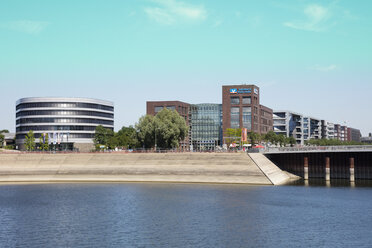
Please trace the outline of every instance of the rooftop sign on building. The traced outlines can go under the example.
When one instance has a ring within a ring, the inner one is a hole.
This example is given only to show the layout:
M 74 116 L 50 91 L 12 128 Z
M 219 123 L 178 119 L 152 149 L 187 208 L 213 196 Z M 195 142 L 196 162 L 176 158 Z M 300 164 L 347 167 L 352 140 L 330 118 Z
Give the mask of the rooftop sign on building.
M 230 94 L 250 94 L 252 92 L 251 88 L 231 88 L 230 90 Z

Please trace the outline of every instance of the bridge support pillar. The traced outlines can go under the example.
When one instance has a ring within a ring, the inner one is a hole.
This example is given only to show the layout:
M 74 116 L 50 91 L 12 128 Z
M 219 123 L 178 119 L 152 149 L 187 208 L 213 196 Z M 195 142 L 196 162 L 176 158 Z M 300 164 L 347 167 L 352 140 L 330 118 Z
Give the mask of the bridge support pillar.
M 350 158 L 350 182 L 355 182 L 355 178 L 354 165 L 354 158 L 352 158 L 354 157 Z
M 330 181 L 330 158 L 328 157 L 326 157 L 325 160 L 326 165 L 325 168 L 326 175 L 325 176 L 326 181 Z
M 308 162 L 308 157 L 304 157 L 304 180 L 308 180 L 309 179 L 309 175 Z

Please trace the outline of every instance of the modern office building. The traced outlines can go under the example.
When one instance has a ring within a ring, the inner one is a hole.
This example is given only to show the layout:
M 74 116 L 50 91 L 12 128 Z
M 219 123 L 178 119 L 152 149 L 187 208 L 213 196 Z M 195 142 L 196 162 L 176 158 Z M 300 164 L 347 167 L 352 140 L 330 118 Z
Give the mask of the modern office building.
M 222 134 L 222 104 L 207 104 L 195 104 L 191 105 L 191 116 L 190 131 L 191 129 L 190 144 L 191 142 L 190 150 L 197 151 L 208 151 L 215 150 L 215 146 L 221 146 Z
M 264 134 L 273 129 L 273 110 L 260 104 L 260 89 L 255 85 L 227 85 L 222 87 L 222 97 L 223 127 L 223 137 L 226 137 L 226 129 L 231 128 L 246 128 L 248 132 L 254 132 Z
M 112 102 L 95 99 L 81 98 L 40 97 L 20 98 L 16 103 L 16 144 L 20 150 L 24 150 L 25 136 L 31 130 L 33 131 L 37 142 L 42 134 L 48 134 L 49 138 L 49 142 L 55 149 L 64 150 L 70 150 L 89 151 L 94 148 L 93 140 L 96 128 L 99 124 L 106 128 L 113 130 L 114 126 L 114 106 Z

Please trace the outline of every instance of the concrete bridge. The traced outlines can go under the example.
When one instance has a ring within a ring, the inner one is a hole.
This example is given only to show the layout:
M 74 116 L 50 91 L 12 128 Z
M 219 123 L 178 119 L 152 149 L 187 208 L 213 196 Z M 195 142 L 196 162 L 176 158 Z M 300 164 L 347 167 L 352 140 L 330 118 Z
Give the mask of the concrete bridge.
M 372 180 L 372 146 L 329 146 L 327 147 L 313 147 L 291 148 L 269 148 L 264 151 L 265 156 L 278 166 L 281 169 L 305 178 L 324 178 L 325 180 L 338 179 L 348 179 L 351 181 L 361 179 Z

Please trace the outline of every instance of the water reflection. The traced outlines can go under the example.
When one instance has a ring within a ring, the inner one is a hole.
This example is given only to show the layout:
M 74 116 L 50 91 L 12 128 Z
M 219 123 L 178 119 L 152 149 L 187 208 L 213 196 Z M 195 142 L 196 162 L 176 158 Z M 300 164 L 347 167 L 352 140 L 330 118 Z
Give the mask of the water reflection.
M 332 179 L 329 181 L 324 180 L 326 179 L 314 178 L 310 178 L 309 180 L 305 180 L 301 179 L 293 181 L 292 181 L 286 185 L 297 186 L 313 186 L 334 187 L 372 187 L 372 180 L 357 180 L 353 182 L 349 182 L 351 181 L 347 179 Z

